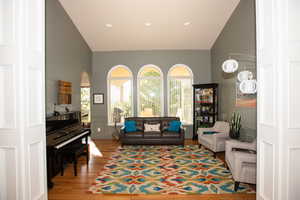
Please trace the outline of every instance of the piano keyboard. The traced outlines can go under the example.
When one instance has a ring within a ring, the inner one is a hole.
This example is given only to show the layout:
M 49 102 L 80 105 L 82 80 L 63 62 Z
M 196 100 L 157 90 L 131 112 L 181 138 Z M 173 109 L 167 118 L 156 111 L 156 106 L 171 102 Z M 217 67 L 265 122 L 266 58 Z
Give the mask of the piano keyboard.
M 62 143 L 55 146 L 54 147 L 55 149 L 59 149 L 70 143 L 83 136 L 89 133 L 89 131 L 86 131 L 76 136 L 71 138 L 72 139 L 67 140 Z

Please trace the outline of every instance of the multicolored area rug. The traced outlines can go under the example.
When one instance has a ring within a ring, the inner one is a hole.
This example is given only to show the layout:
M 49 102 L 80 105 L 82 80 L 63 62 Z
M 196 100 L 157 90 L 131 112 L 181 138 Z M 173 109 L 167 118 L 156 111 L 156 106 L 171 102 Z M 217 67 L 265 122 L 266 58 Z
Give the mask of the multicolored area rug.
M 199 149 L 197 145 L 188 145 L 184 147 L 178 146 L 124 146 L 124 148 L 119 148 L 104 167 L 104 169 L 97 178 L 95 183 L 90 187 L 89 192 L 93 193 L 108 194 L 209 194 L 234 193 L 234 183 L 230 171 L 226 169 L 223 162 L 219 159 L 215 159 L 210 151 L 203 149 Z M 237 193 L 253 193 L 254 191 L 246 184 L 240 184 Z

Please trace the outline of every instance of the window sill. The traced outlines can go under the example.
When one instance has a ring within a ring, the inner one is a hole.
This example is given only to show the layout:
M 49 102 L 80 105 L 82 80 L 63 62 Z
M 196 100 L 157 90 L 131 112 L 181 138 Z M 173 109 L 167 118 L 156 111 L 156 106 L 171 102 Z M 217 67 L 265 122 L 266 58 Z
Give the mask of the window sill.
M 119 123 L 115 126 L 120 127 L 124 126 L 124 124 L 123 123 Z M 114 124 L 109 123 L 110 124 L 106 124 L 108 125 L 106 126 L 113 127 L 116 125 Z
M 193 123 L 182 123 L 183 126 L 193 126 Z

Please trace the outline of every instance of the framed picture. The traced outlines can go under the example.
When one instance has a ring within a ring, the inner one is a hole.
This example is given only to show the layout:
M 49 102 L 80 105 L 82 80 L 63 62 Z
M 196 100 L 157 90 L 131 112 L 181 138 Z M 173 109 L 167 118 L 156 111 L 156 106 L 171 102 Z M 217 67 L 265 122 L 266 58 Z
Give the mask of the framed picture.
M 104 104 L 104 94 L 102 93 L 94 93 L 93 96 L 93 104 Z

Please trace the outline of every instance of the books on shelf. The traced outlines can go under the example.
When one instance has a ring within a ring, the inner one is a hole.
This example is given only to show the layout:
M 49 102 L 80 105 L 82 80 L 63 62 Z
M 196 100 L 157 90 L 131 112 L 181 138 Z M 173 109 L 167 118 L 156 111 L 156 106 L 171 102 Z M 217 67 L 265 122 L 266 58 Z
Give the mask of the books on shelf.
M 194 89 L 193 94 L 194 92 L 194 113 L 193 138 L 194 140 L 197 136 L 196 131 L 200 127 L 212 127 L 218 117 L 218 104 L 217 100 L 218 98 L 217 90 L 218 84 L 214 83 L 209 83 L 211 84 L 197 84 L 193 85 Z
M 195 119 L 199 121 L 202 123 L 214 123 L 214 119 L 213 116 L 200 116 Z
M 200 89 L 196 90 L 195 98 L 196 96 L 195 102 L 198 103 L 210 103 L 212 104 L 214 100 L 213 95 L 213 89 L 211 88 L 202 88 L 204 89 Z

